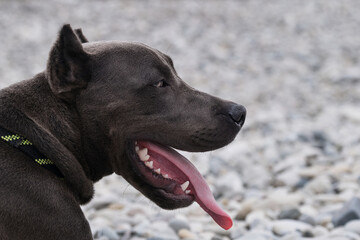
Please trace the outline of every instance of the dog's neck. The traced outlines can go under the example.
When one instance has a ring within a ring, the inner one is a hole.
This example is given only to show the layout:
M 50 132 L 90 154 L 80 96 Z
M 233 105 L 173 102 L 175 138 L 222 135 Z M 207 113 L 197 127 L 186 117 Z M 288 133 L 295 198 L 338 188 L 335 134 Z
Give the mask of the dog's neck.
M 0 91 L 0 124 L 9 130 L 22 135 L 31 140 L 40 151 L 53 161 L 63 174 L 67 183 L 77 196 L 81 204 L 91 199 L 93 192 L 92 182 L 97 180 L 106 175 L 111 173 L 111 168 L 107 167 L 100 168 L 92 165 L 96 165 L 97 153 L 96 148 L 88 147 L 89 143 L 82 138 L 81 122 L 75 107 L 57 98 L 51 92 L 44 73 L 41 73 L 32 79 L 13 85 Z M 85 158 L 83 145 L 88 152 Z

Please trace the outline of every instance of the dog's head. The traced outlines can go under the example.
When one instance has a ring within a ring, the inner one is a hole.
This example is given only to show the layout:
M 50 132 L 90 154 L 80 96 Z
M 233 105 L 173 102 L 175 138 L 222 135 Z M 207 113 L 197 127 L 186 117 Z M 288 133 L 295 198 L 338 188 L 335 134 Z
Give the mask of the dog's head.
M 230 228 L 230 219 L 218 208 L 206 183 L 194 166 L 172 148 L 188 151 L 209 151 L 225 146 L 233 140 L 244 123 L 246 112 L 245 108 L 232 102 L 226 101 L 195 90 L 182 81 L 176 72 L 171 58 L 157 50 L 139 43 L 105 42 L 95 42 L 89 43 L 78 29 L 75 33 L 69 25 L 65 25 L 60 32 L 59 37 L 51 52 L 48 64 L 47 75 L 50 87 L 55 95 L 76 108 L 81 124 L 84 146 L 91 146 L 86 149 L 89 161 L 97 162 L 97 166 L 101 168 L 101 164 L 110 166 L 111 170 L 121 175 L 138 190 L 162 208 L 171 209 L 188 206 L 195 200 L 224 228 Z

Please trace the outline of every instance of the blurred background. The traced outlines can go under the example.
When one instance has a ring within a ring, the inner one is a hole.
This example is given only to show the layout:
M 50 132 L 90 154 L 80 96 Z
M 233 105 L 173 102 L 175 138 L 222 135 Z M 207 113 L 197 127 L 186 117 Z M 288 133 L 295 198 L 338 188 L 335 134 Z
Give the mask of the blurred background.
M 360 169 L 360 61 L 360 2 L 355 0 L 337 0 L 291 1 L 241 0 L 237 1 L 203 0 L 190 1 L 160 0 L 84 1 L 76 0 L 54 1 L 20 1 L 0 0 L 0 88 L 30 77 L 45 69 L 48 53 L 62 24 L 69 23 L 75 28 L 81 27 L 89 41 L 111 40 L 143 42 L 170 55 L 180 76 L 193 87 L 209 93 L 244 105 L 249 112 L 244 128 L 235 141 L 224 149 L 202 154 L 183 153 L 196 164 L 210 185 L 218 201 L 234 219 L 234 227 L 229 231 L 222 230 L 195 204 L 188 208 L 174 211 L 161 210 L 141 195 L 118 176 L 106 177 L 96 185 L 96 197 L 91 203 L 83 207 L 96 239 L 169 240 L 177 239 L 216 240 L 301 239 L 305 238 L 324 239 L 360 239 L 360 202 L 359 197 Z

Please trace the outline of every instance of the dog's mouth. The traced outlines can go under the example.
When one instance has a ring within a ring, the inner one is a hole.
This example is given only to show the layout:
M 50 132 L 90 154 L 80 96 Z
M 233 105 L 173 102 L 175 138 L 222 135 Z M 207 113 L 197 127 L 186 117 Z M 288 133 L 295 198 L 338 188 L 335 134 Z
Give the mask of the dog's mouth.
M 220 226 L 225 229 L 232 228 L 232 221 L 228 214 L 223 211 L 217 204 L 210 189 L 205 180 L 196 168 L 190 161 L 170 147 L 163 146 L 159 144 L 147 141 L 135 141 L 129 144 L 129 150 L 132 165 L 137 176 L 141 178 L 143 183 L 151 186 L 153 192 L 156 196 L 155 200 L 161 198 L 161 201 L 175 202 L 177 206 L 172 205 L 168 208 L 185 207 L 196 201 L 214 220 Z M 160 206 L 167 208 L 165 203 Z

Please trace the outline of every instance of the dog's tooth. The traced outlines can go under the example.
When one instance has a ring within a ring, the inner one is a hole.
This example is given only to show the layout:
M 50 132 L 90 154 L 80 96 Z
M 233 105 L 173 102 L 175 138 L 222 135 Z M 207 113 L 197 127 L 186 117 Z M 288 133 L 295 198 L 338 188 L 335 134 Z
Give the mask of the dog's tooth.
M 191 192 L 191 190 L 187 190 L 186 189 L 185 194 L 190 194 Z
M 160 174 L 161 170 L 160 168 L 159 168 L 154 171 L 158 174 Z
M 165 178 L 169 178 L 169 176 L 170 175 L 166 174 L 162 176 Z
M 153 161 L 148 161 L 150 162 L 145 162 L 145 165 L 151 169 L 153 169 Z
M 136 146 L 135 149 L 137 153 L 138 153 L 140 149 L 139 146 Z
M 141 158 L 140 159 L 145 162 L 145 161 L 149 160 L 150 156 L 148 155 L 145 156 Z
M 146 155 L 147 157 L 148 153 L 148 149 L 146 148 L 144 148 L 142 149 L 137 152 L 139 156 L 140 159 L 144 161 Z
M 184 182 L 181 186 L 182 190 L 184 191 L 188 188 L 189 184 L 189 181 Z

